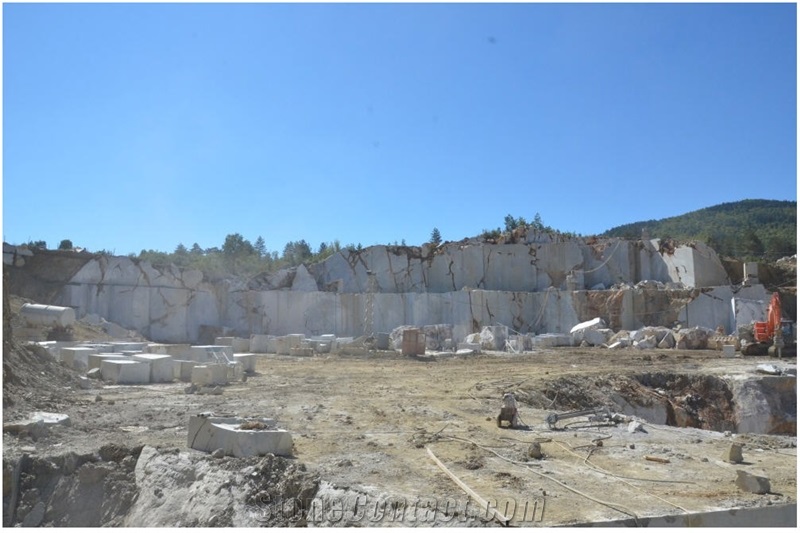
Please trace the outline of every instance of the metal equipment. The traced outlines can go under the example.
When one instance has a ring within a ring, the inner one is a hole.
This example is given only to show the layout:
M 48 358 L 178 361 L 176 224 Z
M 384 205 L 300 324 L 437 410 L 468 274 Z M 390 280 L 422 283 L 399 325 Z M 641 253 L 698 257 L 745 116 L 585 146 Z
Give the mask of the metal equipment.
M 743 355 L 759 355 L 765 351 L 770 355 L 780 358 L 784 355 L 796 356 L 796 334 L 794 330 L 794 325 L 791 320 L 782 319 L 782 307 L 779 293 L 774 292 L 767 308 L 767 321 L 757 321 L 753 323 L 753 336 L 756 342 L 742 348 Z
M 597 408 L 587 409 L 562 413 L 551 413 L 546 417 L 546 421 L 550 429 L 558 429 L 555 427 L 557 423 L 562 420 L 584 416 L 589 416 L 589 422 L 595 422 L 616 421 L 614 416 L 607 407 L 601 407 Z

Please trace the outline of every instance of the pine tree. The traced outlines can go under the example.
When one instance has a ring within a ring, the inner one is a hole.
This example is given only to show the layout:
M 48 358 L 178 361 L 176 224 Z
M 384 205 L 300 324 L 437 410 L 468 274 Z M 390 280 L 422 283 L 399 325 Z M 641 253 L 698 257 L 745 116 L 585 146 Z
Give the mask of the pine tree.
M 430 241 L 432 243 L 437 246 L 441 244 L 442 240 L 441 234 L 438 228 L 434 227 L 431 234 Z

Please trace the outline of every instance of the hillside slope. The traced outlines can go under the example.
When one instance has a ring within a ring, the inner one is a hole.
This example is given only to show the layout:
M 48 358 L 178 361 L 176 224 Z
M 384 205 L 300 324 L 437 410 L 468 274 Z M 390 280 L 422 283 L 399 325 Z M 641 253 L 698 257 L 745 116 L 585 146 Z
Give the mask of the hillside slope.
M 782 257 L 796 254 L 797 230 L 797 203 L 793 201 L 761 200 L 743 200 L 737 202 L 725 203 L 669 218 L 636 222 L 619 226 L 606 231 L 602 236 L 638 239 L 645 233 L 652 238 L 671 238 L 681 240 L 700 240 L 706 242 L 720 254 L 741 259 L 774 261 Z

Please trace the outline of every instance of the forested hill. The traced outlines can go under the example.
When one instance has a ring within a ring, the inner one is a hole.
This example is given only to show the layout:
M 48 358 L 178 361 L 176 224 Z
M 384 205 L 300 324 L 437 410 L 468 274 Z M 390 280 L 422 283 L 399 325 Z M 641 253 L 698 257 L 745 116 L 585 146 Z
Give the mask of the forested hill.
M 637 239 L 641 238 L 644 232 L 652 238 L 672 238 L 678 240 L 699 240 L 706 243 L 722 255 L 742 259 L 773 261 L 781 257 L 795 255 L 797 246 L 797 203 L 793 201 L 761 200 L 744 200 L 736 202 L 725 203 L 669 218 L 631 223 L 613 228 L 605 232 L 603 236 Z

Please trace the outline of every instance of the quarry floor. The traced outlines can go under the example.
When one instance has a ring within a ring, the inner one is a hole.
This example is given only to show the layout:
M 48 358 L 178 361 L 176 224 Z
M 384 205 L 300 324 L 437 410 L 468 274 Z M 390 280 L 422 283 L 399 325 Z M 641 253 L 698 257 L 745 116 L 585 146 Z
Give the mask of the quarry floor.
M 255 376 L 222 388 L 222 395 L 185 394 L 183 383 L 107 387 L 97 381 L 91 391 L 72 387 L 35 403 L 38 409 L 70 415 L 72 426 L 56 428 L 39 441 L 4 434 L 3 455 L 77 453 L 96 451 L 102 444 L 148 445 L 186 449 L 188 416 L 202 412 L 274 418 L 294 436 L 294 457 L 335 487 L 356 490 L 376 500 L 391 498 L 440 505 L 448 501 L 462 510 L 470 499 L 434 462 L 428 449 L 459 479 L 520 526 L 545 526 L 685 514 L 720 509 L 758 507 L 797 502 L 796 436 L 742 434 L 645 424 L 642 432 L 629 433 L 627 424 L 605 425 L 589 423 L 584 417 L 560 422 L 554 431 L 543 421 L 550 411 L 540 400 L 549 397 L 555 407 L 568 405 L 568 395 L 587 391 L 559 391 L 560 399 L 546 395 L 561 377 L 583 384 L 638 372 L 659 372 L 723 376 L 754 372 L 758 363 L 776 361 L 757 357 L 722 359 L 716 351 L 609 351 L 601 349 L 557 348 L 526 354 L 443 355 L 409 358 L 389 351 L 360 356 L 325 355 L 313 357 L 259 356 Z M 516 393 L 525 429 L 501 429 L 495 424 L 504 392 Z M 772 491 L 764 496 L 742 492 L 734 485 L 738 469 L 769 477 Z M 743 443 L 744 464 L 732 465 L 721 459 L 732 442 Z M 537 460 L 526 456 L 529 445 L 539 441 L 544 457 Z M 4 421 L 27 415 L 16 407 L 4 408 Z

